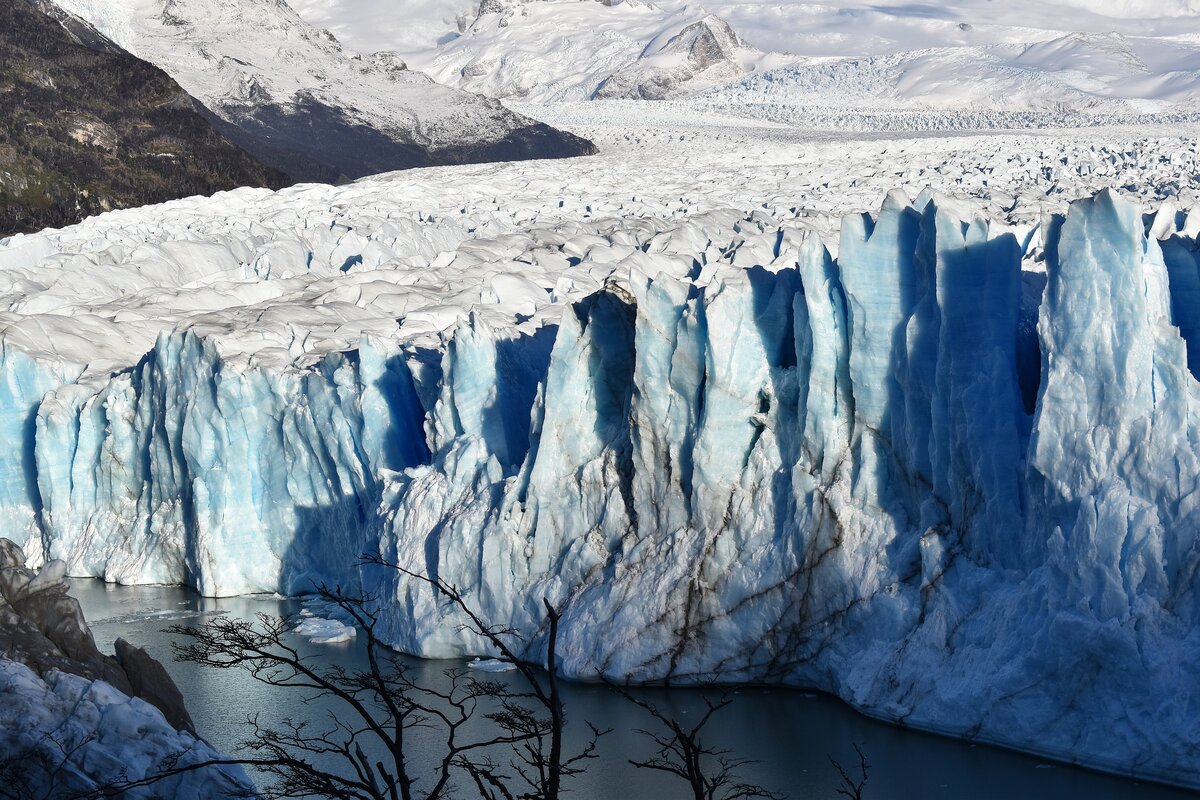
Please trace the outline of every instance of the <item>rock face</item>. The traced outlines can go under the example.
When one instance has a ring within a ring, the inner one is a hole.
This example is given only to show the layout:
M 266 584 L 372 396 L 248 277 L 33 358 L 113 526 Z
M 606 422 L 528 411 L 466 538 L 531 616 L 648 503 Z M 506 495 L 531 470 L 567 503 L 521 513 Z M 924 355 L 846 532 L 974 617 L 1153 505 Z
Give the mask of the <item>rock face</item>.
M 99 788 L 147 778 L 173 767 L 220 759 L 220 755 L 198 738 L 179 691 L 161 664 L 142 650 L 119 639 L 116 658 L 99 653 L 76 600 L 69 596 L 64 563 L 55 560 L 36 572 L 27 568 L 22 550 L 8 539 L 0 539 L 0 779 L 12 797 L 80 797 Z M 122 794 L 140 798 L 179 797 L 253 797 L 253 788 L 240 767 L 212 767 L 183 773 Z
M 217 133 L 188 95 L 162 71 L 129 55 L 77 18 L 46 2 L 36 6 L 28 0 L 1 0 L 0 13 L 5 21 L 0 31 L 0 50 L 6 55 L 0 66 L 0 235 L 74 223 L 90 214 L 245 186 L 281 186 L 286 178 L 261 164 Z
M 129 680 L 131 695 L 145 700 L 162 712 L 168 724 L 177 729 L 196 734 L 194 724 L 187 710 L 183 696 L 163 665 L 144 650 L 122 639 L 117 639 L 115 646 L 116 661 Z
M 204 104 L 213 123 L 227 136 L 260 159 L 298 180 L 341 181 L 393 170 L 434 165 L 586 155 L 596 152 L 589 142 L 514 113 L 498 101 L 436 84 L 427 75 L 407 69 L 394 58 L 365 59 L 344 51 L 330 33 L 310 27 L 286 3 L 249 0 L 156 0 L 148 4 L 124 0 L 54 0 L 57 7 L 76 15 L 127 50 L 161 67 Z
M 10 540 L 0 538 L 0 648 L 5 658 L 22 663 L 42 676 L 54 670 L 108 683 L 124 694 L 142 698 L 159 709 L 174 728 L 195 734 L 194 725 L 184 705 L 181 694 L 161 664 L 142 650 L 122 640 L 117 643 L 116 658 L 101 653 L 97 647 L 77 601 L 69 595 L 65 562 L 51 561 L 38 571 L 27 568 L 23 550 Z
M 594 96 L 600 98 L 662 100 L 680 92 L 691 84 L 719 84 L 741 78 L 747 72 L 740 59 L 752 52 L 724 20 L 709 13 L 701 19 L 688 25 L 659 48 L 648 48 L 637 62 L 613 74 L 598 87 Z

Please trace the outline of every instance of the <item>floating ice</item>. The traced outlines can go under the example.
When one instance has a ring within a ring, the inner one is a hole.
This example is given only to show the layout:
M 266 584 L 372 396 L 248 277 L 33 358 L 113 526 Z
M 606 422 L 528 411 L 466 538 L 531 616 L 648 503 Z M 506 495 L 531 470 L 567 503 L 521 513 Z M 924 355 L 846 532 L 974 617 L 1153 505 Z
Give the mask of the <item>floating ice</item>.
M 513 671 L 517 668 L 513 663 L 496 659 L 488 659 L 476 658 L 468 662 L 468 667 L 475 670 L 490 673 L 503 673 Z
M 335 644 L 348 642 L 355 638 L 357 633 L 356 629 L 337 620 L 321 618 L 302 612 L 300 621 L 293 630 L 298 634 L 316 644 Z

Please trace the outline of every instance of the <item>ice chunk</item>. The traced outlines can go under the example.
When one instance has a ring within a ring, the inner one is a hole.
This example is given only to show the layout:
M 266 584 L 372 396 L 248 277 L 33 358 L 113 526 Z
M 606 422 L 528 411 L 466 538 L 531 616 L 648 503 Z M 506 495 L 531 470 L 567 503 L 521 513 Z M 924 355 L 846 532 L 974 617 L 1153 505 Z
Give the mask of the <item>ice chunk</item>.
M 336 644 L 349 642 L 356 637 L 357 632 L 356 628 L 334 619 L 328 619 L 302 614 L 302 618 L 294 629 L 297 634 L 309 640 L 315 644 Z

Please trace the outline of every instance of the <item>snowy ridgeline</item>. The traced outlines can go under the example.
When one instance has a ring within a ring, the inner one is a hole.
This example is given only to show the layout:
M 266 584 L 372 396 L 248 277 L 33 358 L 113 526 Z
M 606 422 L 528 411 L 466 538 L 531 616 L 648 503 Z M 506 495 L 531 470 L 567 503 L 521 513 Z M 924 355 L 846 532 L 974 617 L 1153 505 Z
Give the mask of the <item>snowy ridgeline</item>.
M 881 718 L 1200 786 L 1197 595 L 1200 435 L 1189 351 L 1200 346 L 1200 275 L 1194 241 L 1200 215 L 1149 218 L 1109 193 L 1078 203 L 1031 234 L 978 218 L 963 223 L 949 202 L 891 194 L 878 218 L 846 217 L 835 261 L 815 233 L 741 224 L 740 247 L 716 245 L 702 218 L 667 229 L 609 232 L 611 263 L 580 265 L 579 284 L 608 275 L 554 320 L 539 306 L 516 329 L 473 313 L 437 348 L 356 322 L 357 348 L 325 354 L 300 369 L 264 349 L 251 359 L 202 324 L 160 336 L 136 366 L 109 377 L 23 350 L 10 329 L 0 370 L 0 422 L 11 447 L 0 463 L 0 496 L 11 531 L 26 530 L 28 552 L 67 560 L 71 572 L 130 582 L 186 582 L 210 594 L 305 590 L 323 579 L 382 593 L 387 640 L 429 657 L 486 653 L 425 583 L 354 565 L 356 553 L 373 552 L 456 585 L 488 619 L 529 634 L 536 658 L 543 596 L 564 607 L 559 648 L 564 672 L 574 676 L 785 681 L 824 689 Z M 251 324 L 270 325 L 269 309 L 258 308 Z M 1021 271 L 1034 254 L 1046 272 Z

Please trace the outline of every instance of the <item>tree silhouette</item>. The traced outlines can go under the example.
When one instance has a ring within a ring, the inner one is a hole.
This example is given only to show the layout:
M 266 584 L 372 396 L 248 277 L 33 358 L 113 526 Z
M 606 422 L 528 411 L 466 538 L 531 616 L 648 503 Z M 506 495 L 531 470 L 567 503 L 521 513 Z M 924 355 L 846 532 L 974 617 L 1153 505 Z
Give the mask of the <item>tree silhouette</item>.
M 659 731 L 638 730 L 642 735 L 650 739 L 657 748 L 650 758 L 628 761 L 635 767 L 669 774 L 687 783 L 695 800 L 784 800 L 784 796 L 768 790 L 758 785 L 745 782 L 738 777 L 739 770 L 754 761 L 735 757 L 731 750 L 713 747 L 704 741 L 705 729 L 715 716 L 733 703 L 731 696 L 725 693 L 717 703 L 705 697 L 706 711 L 695 725 L 686 727 L 653 704 L 635 697 L 622 689 L 622 693 L 628 701 L 645 710 L 661 726 Z
M 555 661 L 559 611 L 545 601 L 549 631 L 548 660 L 542 669 L 521 661 L 510 644 L 515 632 L 485 624 L 451 585 L 408 572 L 428 582 L 464 612 L 472 630 L 490 642 L 521 679 L 517 689 L 502 681 L 477 677 L 465 669 L 448 669 L 441 689 L 421 682 L 401 656 L 383 645 L 377 634 L 376 598 L 350 595 L 337 587 L 319 586 L 316 596 L 340 610 L 364 634 L 367 665 L 363 670 L 328 665 L 290 645 L 291 621 L 262 613 L 250 621 L 217 616 L 199 625 L 175 625 L 167 630 L 184 640 L 173 645 L 177 660 L 220 670 L 236 669 L 269 686 L 306 691 L 306 702 L 333 702 L 324 725 L 290 719 L 269 725 L 253 715 L 246 721 L 251 732 L 234 757 L 164 769 L 143 780 L 110 784 L 93 795 L 111 798 L 185 772 L 225 764 L 250 766 L 268 780 L 260 795 L 265 798 L 322 797 L 358 800 L 432 800 L 462 796 L 465 786 L 473 787 L 484 800 L 559 800 L 567 780 L 583 772 L 586 762 L 596 758 L 597 740 L 607 733 L 588 723 L 590 735 L 580 751 L 565 755 L 562 736 L 567 722 Z M 440 752 L 430 770 L 413 766 L 413 737 L 418 730 L 427 738 L 437 732 Z M 491 723 L 478 733 L 481 719 Z
M 846 768 L 837 760 L 830 755 L 827 757 L 839 775 L 841 783 L 836 790 L 837 794 L 852 800 L 863 800 L 866 785 L 868 781 L 870 765 L 862 749 L 858 744 L 854 744 L 854 749 L 858 757 L 859 775 L 858 780 L 852 779 Z

